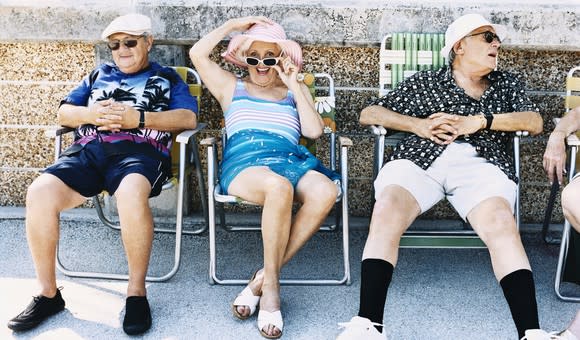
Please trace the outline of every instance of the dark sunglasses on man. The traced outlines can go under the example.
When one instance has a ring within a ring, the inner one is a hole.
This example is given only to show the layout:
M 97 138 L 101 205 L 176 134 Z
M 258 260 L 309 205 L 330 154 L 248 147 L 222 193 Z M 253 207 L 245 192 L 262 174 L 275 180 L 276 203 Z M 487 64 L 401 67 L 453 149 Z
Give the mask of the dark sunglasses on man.
M 479 35 L 483 35 L 486 42 L 488 43 L 492 43 L 494 39 L 498 41 L 498 43 L 501 43 L 501 40 L 498 35 L 490 31 L 483 31 L 485 32 L 481 32 L 468 35 L 466 37 L 476 36 Z
M 133 48 L 136 47 L 138 43 L 138 39 L 145 37 L 145 35 L 142 35 L 136 38 L 127 38 L 120 40 L 108 40 L 107 44 L 110 50 L 113 51 L 117 50 L 120 48 L 121 42 L 125 47 L 129 48 Z

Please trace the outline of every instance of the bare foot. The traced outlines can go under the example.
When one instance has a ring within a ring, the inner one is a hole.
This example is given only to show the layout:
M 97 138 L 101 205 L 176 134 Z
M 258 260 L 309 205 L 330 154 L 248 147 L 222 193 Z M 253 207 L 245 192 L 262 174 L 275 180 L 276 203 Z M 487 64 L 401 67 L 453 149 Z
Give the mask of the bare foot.
M 260 309 L 264 311 L 273 312 L 280 310 L 280 288 L 279 284 L 263 284 L 262 289 L 262 297 L 260 301 Z M 272 324 L 268 324 L 261 330 L 269 336 L 276 337 L 280 336 L 281 330 Z
M 264 277 L 263 273 L 263 269 L 259 269 L 256 273 L 252 281 L 248 285 L 252 292 L 253 296 L 262 296 L 262 286 Z M 248 317 L 251 311 L 249 306 L 241 305 L 236 307 L 237 312 L 243 317 Z

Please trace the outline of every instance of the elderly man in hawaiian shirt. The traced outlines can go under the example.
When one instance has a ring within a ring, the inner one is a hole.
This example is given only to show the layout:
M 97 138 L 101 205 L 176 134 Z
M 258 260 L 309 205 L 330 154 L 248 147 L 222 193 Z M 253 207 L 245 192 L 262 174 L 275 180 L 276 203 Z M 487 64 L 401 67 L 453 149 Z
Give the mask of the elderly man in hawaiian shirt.
M 151 20 L 144 15 L 130 14 L 115 18 L 101 35 L 110 48 L 114 62 L 101 65 L 84 78 L 81 83 L 62 100 L 58 113 L 58 120 L 61 125 L 75 128 L 75 143 L 52 165 L 47 168 L 28 188 L 26 203 L 26 225 L 28 241 L 41 291 L 23 312 L 8 322 L 8 327 L 16 331 L 23 331 L 36 327 L 47 318 L 63 310 L 66 304 L 56 283 L 55 257 L 59 234 L 59 212 L 81 205 L 88 198 L 105 190 L 116 197 L 123 239 L 129 270 L 126 306 L 123 328 L 127 334 L 139 334 L 148 330 L 152 323 L 149 303 L 146 297 L 145 281 L 153 240 L 153 221 L 148 198 L 158 195 L 165 180 L 171 176 L 170 153 L 172 132 L 196 127 L 197 103 L 190 94 L 187 86 L 173 69 L 149 61 L 148 55 L 153 43 Z
M 417 217 L 445 197 L 464 220 L 468 221 L 489 249 L 494 273 L 503 290 L 520 338 L 528 331 L 539 328 L 534 282 L 529 262 L 517 230 L 514 214 L 517 181 L 512 156 L 505 150 L 515 130 L 526 130 L 535 135 L 542 131 L 542 119 L 536 107 L 525 93 L 523 84 L 513 75 L 495 70 L 501 42 L 506 36 L 506 27 L 493 24 L 478 14 L 469 14 L 456 19 L 446 31 L 445 46 L 441 52 L 449 61 L 449 66 L 436 71 L 419 72 L 402 82 L 397 88 L 362 111 L 360 121 L 364 125 L 374 124 L 411 133 L 398 144 L 389 160 L 381 170 L 374 184 L 376 199 L 361 268 L 361 290 L 359 312 L 349 323 L 341 324 L 346 328 L 338 339 L 386 339 L 386 332 L 382 332 L 383 315 L 387 292 L 398 256 L 399 242 L 404 232 Z

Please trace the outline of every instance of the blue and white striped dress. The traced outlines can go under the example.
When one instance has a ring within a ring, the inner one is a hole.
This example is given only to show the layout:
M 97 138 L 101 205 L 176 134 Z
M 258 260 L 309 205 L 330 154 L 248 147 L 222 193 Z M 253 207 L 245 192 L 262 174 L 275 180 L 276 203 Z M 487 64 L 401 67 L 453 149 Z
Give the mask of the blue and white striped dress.
M 284 99 L 277 101 L 271 101 L 258 98 L 249 95 L 242 80 L 238 78 L 232 102 L 224 115 L 228 141 L 224 151 L 220 168 L 220 185 L 225 194 L 231 182 L 244 169 L 254 166 L 267 166 L 276 173 L 286 178 L 295 186 L 303 175 L 309 170 L 317 170 L 332 179 L 339 178 L 338 174 L 324 167 L 317 158 L 313 155 L 303 146 L 299 145 L 300 131 L 300 124 L 299 117 L 292 92 L 288 90 L 288 94 Z
M 258 98 L 249 95 L 242 80 L 238 78 L 232 102 L 224 115 L 225 119 L 225 126 L 228 137 L 234 136 L 237 132 L 249 129 L 263 130 L 282 135 L 294 144 L 298 144 L 301 130 L 299 116 L 295 106 L 294 96 L 290 90 L 284 99 L 277 101 L 271 101 Z

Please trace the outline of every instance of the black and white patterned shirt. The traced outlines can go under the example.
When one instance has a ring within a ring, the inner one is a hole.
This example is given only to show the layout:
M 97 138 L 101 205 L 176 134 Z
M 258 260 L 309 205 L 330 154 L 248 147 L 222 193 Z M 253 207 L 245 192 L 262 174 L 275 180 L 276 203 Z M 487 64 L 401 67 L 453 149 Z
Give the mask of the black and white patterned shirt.
M 536 105 L 526 95 L 523 84 L 513 75 L 505 72 L 493 71 L 488 76 L 490 85 L 479 100 L 470 97 L 454 81 L 450 67 L 444 67 L 436 71 L 422 71 L 417 73 L 405 80 L 395 89 L 383 97 L 376 100 L 372 105 L 379 105 L 401 114 L 421 118 L 426 118 L 432 114 L 440 112 L 465 116 L 474 115 L 480 115 L 487 112 L 494 114 L 513 112 L 533 111 L 538 112 Z M 509 148 L 513 137 L 513 133 L 490 130 L 481 130 L 461 138 L 475 147 L 478 154 L 485 158 L 491 163 L 497 166 L 512 180 L 517 183 L 517 178 L 515 173 L 513 155 Z M 400 141 L 393 151 L 390 160 L 405 159 L 412 161 L 420 167 L 426 170 L 445 149 L 447 145 L 440 145 L 416 135 L 412 134 Z

